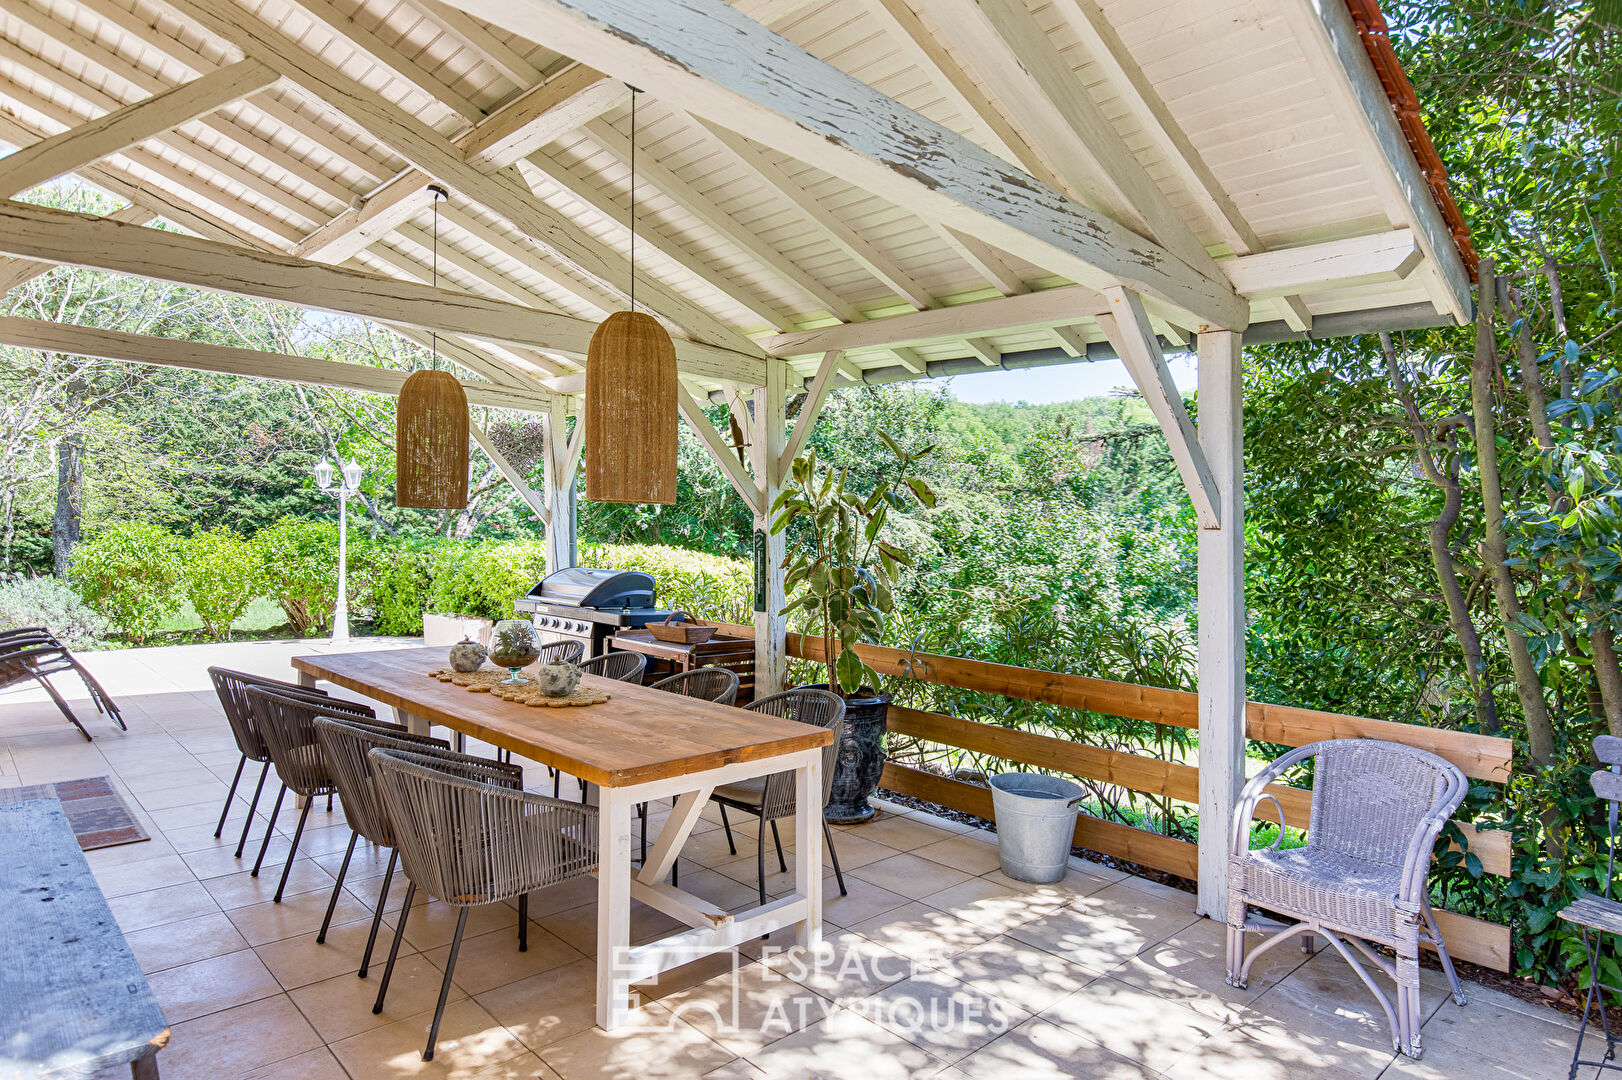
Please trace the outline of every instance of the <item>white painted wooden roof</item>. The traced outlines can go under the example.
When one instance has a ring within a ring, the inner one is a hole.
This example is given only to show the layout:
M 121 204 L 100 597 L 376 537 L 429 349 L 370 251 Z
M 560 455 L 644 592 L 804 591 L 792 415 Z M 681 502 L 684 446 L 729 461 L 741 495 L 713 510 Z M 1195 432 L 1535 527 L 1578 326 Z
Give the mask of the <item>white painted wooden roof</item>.
M 24 147 L 253 56 L 285 75 L 290 53 L 302 73 L 334 71 L 374 95 L 364 105 L 311 91 L 312 77 L 288 78 L 76 170 L 80 176 L 200 236 L 427 283 L 437 209 L 441 285 L 593 322 L 625 303 L 630 191 L 630 93 L 619 80 L 477 16 L 539 0 L 4 0 L 0 5 L 0 140 Z M 1356 40 L 1342 0 L 735 0 L 740 11 L 881 94 L 955 131 L 1137 234 L 1151 238 L 1196 264 L 1208 254 L 1249 306 L 1251 341 L 1468 319 L 1468 276 Z M 944 227 L 914 206 L 782 153 L 757 130 L 732 131 L 651 90 L 637 99 L 637 296 L 682 336 L 748 356 L 781 355 L 809 379 L 830 339 L 803 333 L 1074 286 L 1073 278 Z M 1014 326 L 984 307 L 893 334 L 865 327 L 839 361 L 843 378 L 891 379 L 1054 361 L 1108 349 L 1085 290 L 1073 289 L 1047 308 L 1026 299 Z M 575 392 L 581 363 L 569 350 L 484 342 L 468 334 L 449 345 L 473 376 Z M 400 135 L 402 118 L 421 124 L 536 214 L 527 218 L 456 178 L 417 175 L 398 215 L 382 209 L 423 156 Z M 1202 320 L 1172 303 L 1150 303 L 1150 316 L 1168 343 L 1183 343 Z M 598 261 L 565 257 L 534 239 L 537 219 Z M 480 133 L 517 138 L 523 156 L 475 154 Z M 387 227 L 375 237 L 346 227 L 374 210 Z M 421 188 L 438 179 L 449 194 L 438 206 Z M 720 388 L 722 377 L 692 375 L 696 389 Z M 520 115 L 535 100 L 554 107 L 536 118 Z M 557 85 L 557 102 L 533 88 Z

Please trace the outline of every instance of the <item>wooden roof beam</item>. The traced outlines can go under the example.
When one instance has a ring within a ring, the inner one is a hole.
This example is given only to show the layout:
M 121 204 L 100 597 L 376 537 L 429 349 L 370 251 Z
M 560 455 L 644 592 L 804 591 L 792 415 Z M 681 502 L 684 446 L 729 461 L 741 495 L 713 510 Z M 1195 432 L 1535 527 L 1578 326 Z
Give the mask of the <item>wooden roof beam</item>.
M 1252 300 L 1296 295 L 1406 279 L 1426 259 L 1413 230 L 1401 228 L 1382 233 L 1260 253 L 1219 263 L 1238 292 Z
M 424 329 L 584 356 L 597 323 L 540 310 L 270 253 L 14 202 L 0 202 L 0 253 L 148 278 Z M 765 376 L 763 360 L 698 342 L 681 340 L 674 342 L 678 362 L 690 376 L 760 386 Z
M 0 345 L 193 370 L 294 382 L 361 392 L 397 396 L 410 372 L 245 349 L 26 318 L 0 317 Z M 539 412 L 549 407 L 553 397 L 543 389 L 525 390 L 463 380 L 462 385 L 470 404 Z
M 506 167 L 607 112 L 625 99 L 626 87 L 583 65 L 574 65 L 511 100 L 455 141 L 467 162 L 482 171 L 491 172 Z
M 296 7 L 374 63 L 385 68 L 449 110 L 472 122 L 485 116 L 483 109 L 381 39 L 377 34 L 345 15 L 328 0 L 290 0 Z
M 645 89 L 662 100 L 708 120 L 749 131 L 754 140 L 1042 267 L 1096 288 L 1123 283 L 1186 313 L 1193 325 L 1241 329 L 1248 323 L 1249 307 L 1226 283 L 1198 270 L 1164 248 L 1024 174 L 972 141 L 923 117 L 764 28 L 718 0 L 687 0 L 679 6 L 642 0 L 457 0 L 456 5 Z
M 115 154 L 274 84 L 280 78 L 270 67 L 253 60 L 245 60 L 87 122 L 58 135 L 18 150 L 0 160 L 0 197 L 6 198 Z

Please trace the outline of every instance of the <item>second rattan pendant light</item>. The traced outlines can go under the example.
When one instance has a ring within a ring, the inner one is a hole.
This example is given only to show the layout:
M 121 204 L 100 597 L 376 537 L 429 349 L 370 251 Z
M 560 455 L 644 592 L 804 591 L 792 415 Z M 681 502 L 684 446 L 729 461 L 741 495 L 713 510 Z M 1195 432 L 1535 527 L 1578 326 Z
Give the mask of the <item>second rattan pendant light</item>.
M 399 507 L 433 509 L 463 509 L 468 505 L 469 417 L 465 393 L 458 379 L 450 371 L 418 370 L 405 379 L 398 398 L 396 441 L 396 502 Z M 434 188 L 435 210 L 434 243 L 434 282 L 437 286 L 438 200 L 445 197 L 444 189 Z
M 676 500 L 678 431 L 677 370 L 673 343 L 663 326 L 652 316 L 635 310 L 635 211 L 636 95 L 641 92 L 631 87 L 631 310 L 612 313 L 595 331 L 588 348 L 583 421 L 585 425 L 583 463 L 586 476 L 586 498 L 592 501 L 672 505 Z

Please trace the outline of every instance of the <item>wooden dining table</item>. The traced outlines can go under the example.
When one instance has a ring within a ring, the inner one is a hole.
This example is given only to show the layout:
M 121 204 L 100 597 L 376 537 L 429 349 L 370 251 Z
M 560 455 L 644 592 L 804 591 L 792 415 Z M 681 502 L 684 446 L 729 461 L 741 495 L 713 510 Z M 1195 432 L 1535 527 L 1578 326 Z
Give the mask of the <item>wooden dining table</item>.
M 419 648 L 294 657 L 301 684 L 332 683 L 393 708 L 400 721 L 419 733 L 437 725 L 563 771 L 595 786 L 599 811 L 596 1020 L 607 1030 L 628 1020 L 635 986 L 671 969 L 784 928 L 796 928 L 796 944 L 815 949 L 821 938 L 823 748 L 834 738 L 827 729 L 592 675 L 582 676 L 581 685 L 610 694 L 608 702 L 584 707 L 532 707 L 431 678 L 429 673 L 446 667 L 445 649 Z M 796 834 L 793 893 L 735 913 L 674 886 L 667 878 L 715 787 L 784 771 L 796 776 Z M 632 821 L 637 804 L 673 797 L 675 803 L 641 865 L 633 860 Z M 688 929 L 654 941 L 632 945 L 629 934 L 632 899 L 673 917 Z

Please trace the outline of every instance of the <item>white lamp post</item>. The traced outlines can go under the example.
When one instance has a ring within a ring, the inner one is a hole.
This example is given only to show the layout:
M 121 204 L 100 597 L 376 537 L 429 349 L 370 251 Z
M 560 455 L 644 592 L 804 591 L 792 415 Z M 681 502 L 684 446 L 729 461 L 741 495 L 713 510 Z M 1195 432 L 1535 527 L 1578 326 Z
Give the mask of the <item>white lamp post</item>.
M 363 473 L 362 469 L 353 459 L 339 470 L 324 460 L 313 469 L 317 484 L 321 492 L 338 498 L 340 521 L 337 593 L 331 641 L 333 645 L 347 645 L 350 640 L 348 619 L 347 582 L 347 499 L 358 491 Z

